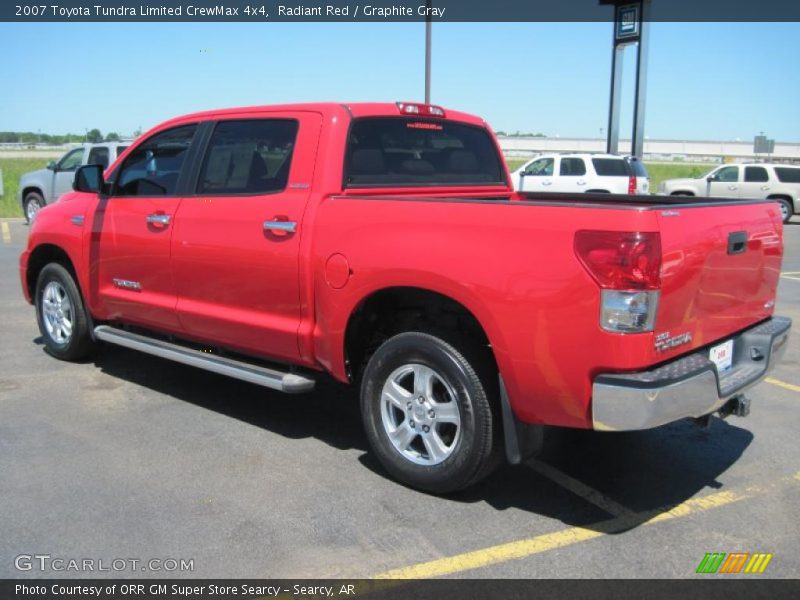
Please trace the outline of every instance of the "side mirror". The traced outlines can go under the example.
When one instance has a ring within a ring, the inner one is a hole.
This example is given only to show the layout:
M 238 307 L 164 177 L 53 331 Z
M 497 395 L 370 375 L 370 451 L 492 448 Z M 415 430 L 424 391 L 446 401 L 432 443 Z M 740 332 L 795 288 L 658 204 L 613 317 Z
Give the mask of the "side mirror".
M 76 191 L 90 193 L 99 193 L 104 190 L 103 170 L 100 165 L 85 165 L 78 168 L 75 175 L 72 188 Z
M 706 181 L 709 183 L 716 181 L 720 180 L 719 179 L 718 175 L 714 174 L 707 177 Z
M 57 170 L 57 166 L 55 162 L 56 161 L 51 161 L 46 165 L 46 169 L 50 170 L 55 171 Z

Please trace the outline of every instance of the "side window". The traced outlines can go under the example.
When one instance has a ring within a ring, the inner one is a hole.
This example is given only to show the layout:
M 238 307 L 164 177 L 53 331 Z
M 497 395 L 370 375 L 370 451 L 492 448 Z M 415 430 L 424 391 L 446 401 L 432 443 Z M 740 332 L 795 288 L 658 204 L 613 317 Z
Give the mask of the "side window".
M 254 194 L 274 192 L 284 190 L 287 184 L 291 160 L 299 125 L 297 121 L 285 119 L 246 120 L 224 121 L 217 124 L 211 137 L 198 182 L 197 193 L 203 195 L 226 194 Z
M 525 170 L 525 176 L 552 176 L 554 171 L 554 158 L 543 158 L 533 161 Z
M 764 167 L 753 167 L 749 166 L 745 168 L 745 182 L 765 182 L 769 181 L 769 177 L 767 171 Z
M 109 149 L 106 147 L 95 147 L 90 150 L 87 162 L 87 164 L 94 164 L 101 165 L 104 169 L 108 167 L 109 163 Z
M 725 167 L 716 172 L 716 180 L 722 182 L 737 182 L 739 169 L 738 167 Z
M 800 168 L 794 167 L 774 167 L 775 172 L 777 176 L 778 180 L 784 183 L 800 183 Z
M 118 157 L 129 147 L 126 145 L 124 146 L 117 146 L 116 151 L 116 157 Z
M 586 174 L 586 166 L 582 158 L 571 157 L 573 158 L 561 158 L 559 173 L 562 176 L 582 176 Z
M 67 153 L 58 163 L 57 168 L 60 171 L 75 171 L 81 164 L 84 151 L 84 148 L 77 148 Z
M 158 133 L 141 144 L 127 157 L 118 174 L 113 196 L 155 196 L 174 195 L 180 172 L 197 126 L 190 124 Z

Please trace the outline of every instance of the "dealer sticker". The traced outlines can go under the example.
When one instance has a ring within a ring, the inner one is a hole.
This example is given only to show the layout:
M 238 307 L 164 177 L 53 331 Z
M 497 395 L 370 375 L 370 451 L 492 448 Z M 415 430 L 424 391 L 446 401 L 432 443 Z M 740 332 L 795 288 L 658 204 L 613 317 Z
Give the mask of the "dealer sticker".
M 718 372 L 722 372 L 732 367 L 733 349 L 734 341 L 731 339 L 710 349 L 710 360 L 716 364 Z

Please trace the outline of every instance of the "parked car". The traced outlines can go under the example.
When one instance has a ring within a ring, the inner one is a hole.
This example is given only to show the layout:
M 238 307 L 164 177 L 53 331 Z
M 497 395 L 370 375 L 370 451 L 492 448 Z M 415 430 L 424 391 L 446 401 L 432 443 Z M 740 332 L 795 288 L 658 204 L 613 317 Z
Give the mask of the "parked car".
M 517 191 L 609 193 L 624 194 L 645 194 L 649 192 L 649 176 L 643 163 L 635 157 L 625 157 L 607 154 L 542 154 L 527 162 L 511 174 L 512 183 Z
M 55 201 L 62 194 L 71 190 L 75 172 L 78 166 L 86 164 L 98 164 L 105 168 L 119 156 L 131 143 L 129 140 L 122 142 L 107 142 L 83 145 L 68 151 L 57 161 L 52 161 L 43 169 L 23 174 L 20 179 L 18 191 L 18 200 L 25 216 L 26 220 L 30 223 L 40 208 Z
M 716 168 L 705 175 L 695 178 L 670 179 L 660 182 L 658 194 L 692 196 L 703 196 L 750 199 L 768 199 L 778 201 L 784 223 L 788 222 L 793 214 L 800 208 L 800 166 L 796 166 L 781 164 L 748 163 L 735 165 L 724 165 Z
M 748 413 L 743 391 L 761 380 L 786 351 L 790 320 L 773 315 L 783 250 L 780 214 L 774 202 L 682 201 L 646 196 L 514 193 L 497 141 L 482 118 L 424 103 L 282 105 L 198 113 L 168 121 L 147 133 L 105 172 L 92 165 L 78 168 L 74 191 L 38 213 L 20 260 L 22 291 L 35 310 L 46 351 L 60 360 L 81 360 L 104 341 L 289 393 L 308 392 L 325 373 L 360 390 L 361 415 L 372 452 L 391 475 L 408 485 L 438 494 L 461 489 L 488 475 L 503 455 L 514 464 L 538 450 L 543 424 L 608 431 L 646 429 L 688 417 Z

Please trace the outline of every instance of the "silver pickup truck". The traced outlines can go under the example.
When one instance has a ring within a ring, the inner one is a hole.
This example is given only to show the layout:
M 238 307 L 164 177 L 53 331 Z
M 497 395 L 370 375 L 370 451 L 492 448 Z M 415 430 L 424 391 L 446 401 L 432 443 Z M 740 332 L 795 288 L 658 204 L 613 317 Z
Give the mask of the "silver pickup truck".
M 38 210 L 44 206 L 50 204 L 56 200 L 64 193 L 72 190 L 72 184 L 76 168 L 85 164 L 98 164 L 106 168 L 130 145 L 131 141 L 119 141 L 84 145 L 70 150 L 57 161 L 52 161 L 43 169 L 26 173 L 21 176 L 18 191 L 18 200 L 28 223 L 30 223 Z

